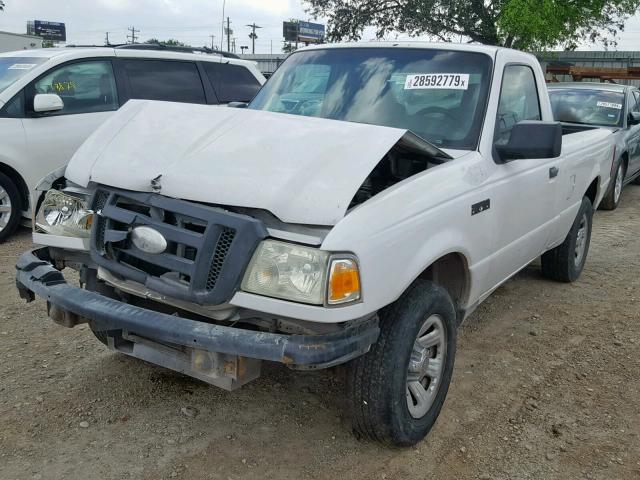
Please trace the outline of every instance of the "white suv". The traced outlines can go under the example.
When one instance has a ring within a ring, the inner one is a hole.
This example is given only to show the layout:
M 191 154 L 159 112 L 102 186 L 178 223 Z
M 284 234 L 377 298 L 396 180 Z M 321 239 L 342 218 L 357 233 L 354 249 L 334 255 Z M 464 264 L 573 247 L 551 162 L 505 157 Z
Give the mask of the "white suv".
M 66 164 L 83 141 L 129 99 L 161 100 L 199 104 L 222 104 L 234 101 L 247 102 L 256 94 L 265 80 L 254 63 L 221 54 L 186 53 L 162 49 L 140 48 L 80 48 L 46 49 L 5 53 L 0 55 L 0 240 L 5 240 L 19 223 L 21 216 L 29 217 L 34 200 L 34 188 L 43 177 Z

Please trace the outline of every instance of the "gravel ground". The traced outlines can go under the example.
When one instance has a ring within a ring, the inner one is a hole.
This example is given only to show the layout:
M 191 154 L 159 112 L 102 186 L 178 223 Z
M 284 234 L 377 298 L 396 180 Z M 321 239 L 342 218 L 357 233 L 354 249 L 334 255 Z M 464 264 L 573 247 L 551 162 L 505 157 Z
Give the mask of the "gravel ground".
M 30 235 L 24 230 L 0 250 L 0 479 L 283 479 L 329 478 L 370 479 L 473 479 L 496 480 L 545 479 L 640 479 L 640 186 L 627 187 L 618 211 L 597 213 L 592 248 L 583 278 L 572 286 L 543 280 L 534 264 L 499 289 L 466 323 L 461 332 L 453 383 L 440 419 L 427 440 L 411 450 L 390 450 L 355 440 L 342 413 L 342 381 L 339 372 L 296 373 L 277 365 L 266 365 L 259 380 L 232 394 L 172 372 L 111 352 L 96 341 L 85 325 L 69 331 L 47 320 L 43 301 L 26 305 L 15 293 L 13 268 L 18 254 L 30 246 Z

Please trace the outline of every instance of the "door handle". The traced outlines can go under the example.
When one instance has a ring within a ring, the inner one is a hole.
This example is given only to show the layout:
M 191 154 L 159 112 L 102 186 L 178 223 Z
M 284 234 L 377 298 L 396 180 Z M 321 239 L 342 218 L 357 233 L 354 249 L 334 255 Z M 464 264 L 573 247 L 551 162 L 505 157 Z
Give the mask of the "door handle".
M 552 179 L 557 177 L 559 173 L 559 168 L 554 166 L 549 169 L 549 178 Z

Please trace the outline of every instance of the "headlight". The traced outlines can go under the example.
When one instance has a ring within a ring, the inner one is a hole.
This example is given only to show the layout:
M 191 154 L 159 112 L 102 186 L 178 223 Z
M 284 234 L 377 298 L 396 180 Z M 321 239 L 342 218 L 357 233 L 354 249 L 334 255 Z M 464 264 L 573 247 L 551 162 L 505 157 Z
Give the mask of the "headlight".
M 45 197 L 36 216 L 36 227 L 47 233 L 55 235 L 86 238 L 90 236 L 90 232 L 93 221 L 93 212 L 88 209 L 86 201 L 78 197 L 72 196 L 56 190 L 50 190 L 46 192 Z
M 360 290 L 359 275 L 356 262 L 352 259 L 333 259 L 328 252 L 313 248 L 271 240 L 265 240 L 258 247 L 252 258 L 242 283 L 242 289 L 248 292 L 303 303 L 319 305 L 326 303 L 333 305 L 355 301 L 360 298 Z M 327 272 L 331 272 L 331 277 L 327 282 Z M 330 292 L 327 296 L 327 286 Z

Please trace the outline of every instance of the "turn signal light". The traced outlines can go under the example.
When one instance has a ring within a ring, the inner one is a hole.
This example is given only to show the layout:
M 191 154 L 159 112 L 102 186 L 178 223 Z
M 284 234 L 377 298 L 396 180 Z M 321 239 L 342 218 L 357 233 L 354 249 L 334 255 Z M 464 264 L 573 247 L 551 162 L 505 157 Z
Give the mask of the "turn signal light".
M 359 300 L 361 296 L 360 276 L 358 266 L 355 260 L 351 259 L 336 259 L 331 262 L 330 274 L 328 285 L 328 304 L 333 305 L 341 304 Z

